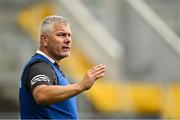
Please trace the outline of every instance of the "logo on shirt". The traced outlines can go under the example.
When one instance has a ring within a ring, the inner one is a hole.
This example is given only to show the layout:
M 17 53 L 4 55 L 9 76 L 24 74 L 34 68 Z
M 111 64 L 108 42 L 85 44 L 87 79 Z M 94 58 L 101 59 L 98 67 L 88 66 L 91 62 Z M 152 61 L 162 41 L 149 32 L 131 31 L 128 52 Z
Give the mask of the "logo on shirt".
M 31 81 L 31 85 L 32 87 L 35 83 L 39 82 L 41 82 L 45 81 L 50 82 L 50 79 L 45 75 L 38 75 L 34 77 L 33 77 Z

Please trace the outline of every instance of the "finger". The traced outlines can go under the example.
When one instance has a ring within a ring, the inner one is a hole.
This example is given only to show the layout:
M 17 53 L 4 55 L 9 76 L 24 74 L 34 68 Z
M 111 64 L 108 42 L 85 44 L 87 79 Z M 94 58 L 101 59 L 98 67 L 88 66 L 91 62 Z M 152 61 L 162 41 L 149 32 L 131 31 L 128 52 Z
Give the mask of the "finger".
M 104 74 L 106 70 L 105 68 L 100 70 L 95 72 L 96 73 L 91 74 L 92 81 L 93 80 L 95 80 L 99 78 L 98 76 L 101 74 Z
M 100 65 L 96 67 L 89 72 L 92 74 L 94 74 L 96 72 L 106 68 L 106 66 L 104 65 Z
M 96 77 L 96 80 L 99 79 L 105 75 L 104 73 L 100 73 L 102 74 L 98 74 Z
M 95 74 L 92 75 L 96 76 L 100 74 L 105 72 L 106 70 L 106 68 L 102 68 L 104 69 L 101 69 L 93 73 Z
M 104 66 L 103 64 L 99 64 L 99 65 L 93 67 L 89 70 L 90 72 L 93 71 L 98 68 Z
M 99 68 L 93 71 L 93 72 L 91 73 L 96 75 L 102 71 L 105 71 L 106 69 L 106 67 L 103 67 Z

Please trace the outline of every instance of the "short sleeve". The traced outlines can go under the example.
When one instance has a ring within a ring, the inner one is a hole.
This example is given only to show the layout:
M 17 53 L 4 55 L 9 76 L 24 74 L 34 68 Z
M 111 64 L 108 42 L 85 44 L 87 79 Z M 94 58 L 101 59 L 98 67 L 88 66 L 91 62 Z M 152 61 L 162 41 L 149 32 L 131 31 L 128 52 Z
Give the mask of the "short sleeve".
M 28 90 L 29 88 L 32 92 L 34 88 L 40 85 L 51 85 L 55 84 L 56 78 L 55 72 L 54 71 L 51 66 L 47 63 L 42 61 L 38 61 L 38 62 L 33 63 L 29 68 L 26 74 L 26 79 L 25 79 L 27 84 Z

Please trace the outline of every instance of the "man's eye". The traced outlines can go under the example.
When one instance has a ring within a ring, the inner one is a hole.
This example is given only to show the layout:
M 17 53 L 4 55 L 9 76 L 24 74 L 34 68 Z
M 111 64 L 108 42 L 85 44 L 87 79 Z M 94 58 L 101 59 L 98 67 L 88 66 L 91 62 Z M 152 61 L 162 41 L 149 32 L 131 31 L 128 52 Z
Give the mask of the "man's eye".
M 57 36 L 58 36 L 67 37 L 65 36 L 71 37 L 71 34 L 69 33 L 58 33 Z
M 68 34 L 69 37 L 71 37 L 71 34 Z
M 64 34 L 63 33 L 59 33 L 59 34 L 56 35 L 58 36 L 64 36 Z

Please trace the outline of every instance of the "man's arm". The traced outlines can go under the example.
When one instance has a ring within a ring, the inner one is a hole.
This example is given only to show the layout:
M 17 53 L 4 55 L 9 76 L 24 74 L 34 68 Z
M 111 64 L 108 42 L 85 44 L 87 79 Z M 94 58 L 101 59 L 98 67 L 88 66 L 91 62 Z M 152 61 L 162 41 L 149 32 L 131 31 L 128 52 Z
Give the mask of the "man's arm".
M 82 80 L 78 83 L 73 84 L 65 86 L 53 85 L 47 86 L 49 85 L 40 85 L 34 88 L 33 92 L 33 96 L 35 100 L 38 104 L 45 105 L 54 103 L 65 100 L 66 99 L 76 95 L 86 90 L 87 90 L 92 87 L 96 80 L 104 76 L 104 71 L 105 73 L 106 67 L 103 65 L 99 65 L 97 66 L 96 66 L 87 71 L 87 72 Z

